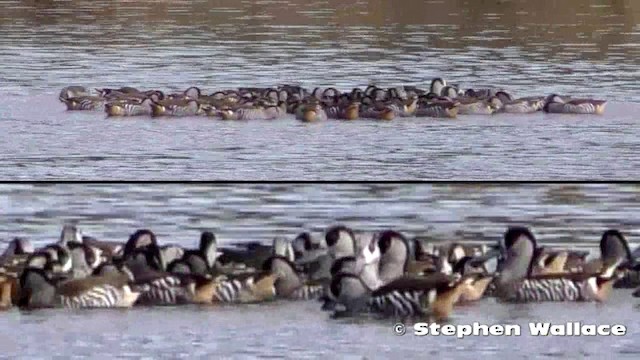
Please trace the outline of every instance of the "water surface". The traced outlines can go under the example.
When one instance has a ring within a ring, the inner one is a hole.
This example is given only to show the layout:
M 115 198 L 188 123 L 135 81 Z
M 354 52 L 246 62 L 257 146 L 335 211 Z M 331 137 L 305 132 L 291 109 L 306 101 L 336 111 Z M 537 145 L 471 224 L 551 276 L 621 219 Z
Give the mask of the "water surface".
M 257 179 L 355 179 L 634 179 L 639 164 L 635 152 L 639 145 L 635 114 L 639 111 L 637 80 L 640 76 L 640 7 L 636 1 L 466 1 L 429 1 L 407 0 L 400 3 L 380 0 L 320 1 L 295 0 L 265 1 L 0 1 L 4 9 L 0 16 L 0 127 L 0 179 Z M 462 117 L 455 122 L 413 118 L 384 124 L 365 121 L 303 125 L 289 119 L 273 122 L 224 123 L 198 118 L 166 121 L 149 119 L 105 120 L 102 114 L 66 112 L 56 98 L 61 87 L 74 83 L 94 87 L 127 85 L 176 91 L 195 84 L 209 92 L 223 88 L 293 83 L 311 87 L 332 85 L 344 90 L 373 83 L 383 86 L 411 84 L 426 87 L 434 76 L 442 76 L 464 87 L 501 86 L 518 96 L 557 93 L 604 98 L 611 102 L 604 117 L 531 115 L 527 116 Z

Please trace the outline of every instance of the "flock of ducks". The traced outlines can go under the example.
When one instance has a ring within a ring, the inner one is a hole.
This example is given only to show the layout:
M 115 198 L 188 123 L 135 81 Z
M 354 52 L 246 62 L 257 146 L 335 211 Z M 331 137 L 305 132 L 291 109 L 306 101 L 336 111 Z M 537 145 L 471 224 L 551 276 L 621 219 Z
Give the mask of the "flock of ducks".
M 167 94 L 159 90 L 141 90 L 131 87 L 95 89 L 97 93 L 92 95 L 84 86 L 68 86 L 61 90 L 58 98 L 71 110 L 94 110 L 105 111 L 108 116 L 116 117 L 129 116 L 193 116 L 204 115 L 225 120 L 273 120 L 292 114 L 299 120 L 306 122 L 322 121 L 329 119 L 352 120 L 362 118 L 389 120 L 399 117 L 419 117 L 454 118 L 461 114 L 490 115 L 496 113 L 526 114 L 541 111 L 549 113 L 604 114 L 606 100 L 579 99 L 553 94 L 548 96 L 515 98 L 506 91 L 492 88 L 463 90 L 454 85 L 449 85 L 441 78 L 434 78 L 428 91 L 412 86 L 382 88 L 372 85 L 364 89 L 356 88 L 348 92 L 342 92 L 334 88 L 316 88 L 311 91 L 300 86 L 286 85 L 269 88 L 242 88 L 218 91 L 206 96 L 199 87 L 190 87 L 183 92 Z
M 292 240 L 277 236 L 271 246 L 253 242 L 219 248 L 213 232 L 202 232 L 198 248 L 186 248 L 176 245 L 160 245 L 152 231 L 145 229 L 134 232 L 126 242 L 105 241 L 83 235 L 74 225 L 65 225 L 57 242 L 35 249 L 27 238 L 14 238 L 0 257 L 0 306 L 5 309 L 14 306 L 24 309 L 51 308 L 94 308 L 196 304 L 256 303 L 274 300 L 320 300 L 319 307 L 336 315 L 376 314 L 395 317 L 426 316 L 435 319 L 447 319 L 458 304 L 474 302 L 491 295 L 504 302 L 584 301 L 605 301 L 614 288 L 640 287 L 640 268 L 636 260 L 640 253 L 640 249 L 631 252 L 626 238 L 617 230 L 605 230 L 599 243 L 600 257 L 589 258 L 589 252 L 541 247 L 527 227 L 510 227 L 496 245 L 450 242 L 430 242 L 416 238 L 410 239 L 400 232 L 389 230 L 372 233 L 357 233 L 342 224 L 329 227 L 320 238 L 304 231 Z M 633 295 L 640 296 L 640 289 Z

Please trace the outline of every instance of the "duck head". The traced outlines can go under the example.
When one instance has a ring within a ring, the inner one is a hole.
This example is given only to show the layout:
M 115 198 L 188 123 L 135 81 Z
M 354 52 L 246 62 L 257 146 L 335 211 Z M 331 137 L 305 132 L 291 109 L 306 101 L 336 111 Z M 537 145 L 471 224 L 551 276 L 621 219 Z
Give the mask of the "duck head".
M 34 253 L 34 248 L 31 242 L 27 239 L 19 237 L 17 237 L 10 241 L 8 246 L 5 250 L 0 257 L 0 263 L 3 263 L 5 259 L 18 255 Z
M 86 96 L 90 95 L 86 88 L 82 86 L 72 85 L 73 86 L 68 86 L 64 88 L 60 91 L 59 98 L 62 101 L 64 101 L 71 98 L 81 96 Z
M 503 259 L 499 265 L 498 285 L 509 284 L 523 279 L 530 275 L 533 263 L 533 258 L 537 243 L 535 237 L 527 227 L 511 227 L 506 232 L 504 236 L 503 247 Z
M 626 262 L 633 260 L 632 257 L 628 242 L 619 230 L 611 229 L 605 231 L 602 236 L 599 245 L 601 253 L 601 257 L 604 262 L 615 262 L 617 259 Z
M 305 254 L 312 250 L 314 248 L 311 237 L 311 234 L 307 232 L 301 232 L 291 243 L 291 247 L 295 260 L 297 261 L 305 257 Z
M 401 276 L 405 273 L 408 263 L 412 256 L 410 250 L 409 242 L 404 235 L 396 231 L 391 230 L 387 230 L 378 234 L 378 247 L 380 250 L 381 255 L 380 262 L 380 271 L 379 269 L 381 280 L 385 283 Z
M 217 241 L 215 235 L 211 231 L 202 232 L 199 247 L 199 249 L 206 261 L 208 267 L 211 269 L 215 266 L 216 260 L 218 256 L 217 247 Z
M 165 265 L 162 261 L 162 257 L 155 234 L 151 230 L 145 229 L 140 229 L 131 235 L 124 248 L 123 255 L 125 262 L 138 262 L 156 269 L 157 270 L 165 270 Z
M 66 246 L 68 242 L 78 242 L 78 243 L 82 242 L 82 234 L 76 225 L 66 224 L 63 227 L 58 243 L 63 246 Z
M 439 77 L 435 78 L 431 81 L 430 89 L 430 92 L 436 94 L 437 96 L 441 96 L 442 94 L 442 89 L 447 85 L 445 80 Z
M 184 96 L 191 99 L 198 99 L 201 95 L 202 94 L 201 89 L 195 86 L 191 86 L 193 87 L 190 87 L 184 91 Z
M 449 99 L 454 99 L 458 97 L 458 91 L 455 87 L 451 86 L 444 86 L 441 90 L 441 96 L 445 96 L 451 98 Z
M 329 254 L 334 260 L 344 256 L 352 256 L 356 254 L 355 235 L 351 229 L 343 225 L 337 225 L 327 229 L 325 236 L 325 241 L 327 245 Z

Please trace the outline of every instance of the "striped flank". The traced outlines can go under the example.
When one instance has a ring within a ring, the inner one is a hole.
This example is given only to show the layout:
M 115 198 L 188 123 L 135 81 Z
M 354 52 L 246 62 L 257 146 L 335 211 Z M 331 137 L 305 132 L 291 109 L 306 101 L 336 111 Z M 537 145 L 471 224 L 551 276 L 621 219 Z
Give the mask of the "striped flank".
M 290 298 L 297 300 L 312 300 L 317 299 L 324 294 L 324 287 L 321 285 L 305 285 L 298 289 L 291 294 Z
M 419 290 L 421 291 L 406 291 L 402 292 L 398 291 L 393 291 L 384 295 L 373 297 L 369 300 L 368 305 L 370 312 L 380 313 L 389 316 L 410 316 L 425 315 L 425 309 L 422 304 L 424 297 L 427 295 L 425 291 Z M 426 306 L 433 302 L 432 299 L 428 299 Z
M 103 285 L 95 287 L 80 295 L 71 297 L 67 296 L 60 296 L 60 299 L 63 306 L 67 308 L 107 308 L 120 306 L 124 298 L 124 293 L 123 289 L 110 285 Z
M 137 291 L 141 292 L 138 302 L 145 305 L 176 305 L 190 302 L 190 301 L 193 296 L 193 290 L 188 287 L 178 278 L 174 276 L 166 276 L 154 280 L 144 284 L 138 285 Z
M 517 302 L 549 302 L 553 301 L 557 302 L 568 301 L 581 301 L 585 300 L 582 289 L 583 282 L 577 283 L 569 279 L 524 279 L 513 300 Z

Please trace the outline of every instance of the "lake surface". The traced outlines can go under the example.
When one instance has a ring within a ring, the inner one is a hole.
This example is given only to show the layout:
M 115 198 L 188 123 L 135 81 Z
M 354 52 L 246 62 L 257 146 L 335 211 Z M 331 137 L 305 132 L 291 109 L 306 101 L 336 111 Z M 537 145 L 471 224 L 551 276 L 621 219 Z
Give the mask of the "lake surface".
M 637 177 L 640 132 L 636 124 L 640 98 L 637 81 L 640 76 L 640 4 L 636 1 L 464 1 L 364 1 L 308 1 L 298 0 L 261 1 L 0 1 L 0 135 L 0 179 L 143 180 L 174 179 L 291 180 L 440 179 L 628 179 Z M 75 83 L 91 87 L 131 86 L 177 90 L 196 84 L 208 92 L 223 88 L 294 83 L 310 87 L 332 85 L 344 90 L 373 83 L 383 86 L 410 84 L 425 87 L 438 75 L 464 87 L 501 86 L 519 96 L 558 93 L 609 99 L 606 116 L 462 116 L 457 120 L 406 119 L 385 123 L 359 121 L 352 123 L 299 124 L 294 121 L 224 123 L 200 118 L 174 120 L 130 119 L 123 121 L 105 120 L 103 113 L 68 113 L 56 98 L 61 87 Z
M 160 242 L 195 246 L 201 229 L 213 229 L 221 244 L 254 240 L 268 242 L 276 235 L 292 237 L 305 229 L 318 235 L 329 225 L 341 222 L 363 231 L 374 231 L 389 227 L 414 235 L 443 239 L 495 242 L 510 223 L 530 225 L 541 243 L 592 249 L 596 247 L 601 233 L 608 228 L 621 228 L 634 248 L 639 244 L 640 187 L 633 185 L 391 185 L 187 185 L 88 185 L 84 184 L 42 185 L 0 185 L 0 239 L 7 240 L 19 235 L 29 237 L 38 245 L 57 240 L 63 222 L 77 221 L 83 232 L 103 239 L 124 241 L 136 228 L 147 227 L 155 231 Z M 640 326 L 634 319 L 639 315 L 638 300 L 631 297 L 630 290 L 619 290 L 604 304 L 559 304 L 505 305 L 488 298 L 477 304 L 457 308 L 450 322 L 454 324 L 517 324 L 523 327 L 522 337 L 416 337 L 410 333 L 401 338 L 391 331 L 395 320 L 376 321 L 368 319 L 335 320 L 321 311 L 317 302 L 275 303 L 255 306 L 151 308 L 122 311 L 53 311 L 21 312 L 14 310 L 0 315 L 0 347 L 6 357 L 41 358 L 79 356 L 104 358 L 113 356 L 171 358 L 192 356 L 201 357 L 247 358 L 266 357 L 314 358 L 336 356 L 356 359 L 398 356 L 402 358 L 474 359 L 478 357 L 510 354 L 517 358 L 638 358 Z M 526 330 L 529 321 L 561 323 L 579 321 L 595 324 L 621 324 L 627 326 L 627 335 L 620 337 L 531 337 Z

